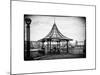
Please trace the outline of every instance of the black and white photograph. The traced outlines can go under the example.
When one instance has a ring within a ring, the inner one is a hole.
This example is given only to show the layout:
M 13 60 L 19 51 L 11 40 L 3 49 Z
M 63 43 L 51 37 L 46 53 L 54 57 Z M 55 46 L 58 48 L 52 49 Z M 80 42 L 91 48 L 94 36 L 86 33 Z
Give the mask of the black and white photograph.
M 25 61 L 40 60 L 45 60 L 62 59 L 67 59 L 82 58 L 86 58 L 86 17 L 84 16 L 65 16 L 49 15 L 38 15 L 24 14 L 24 59 Z
M 51 3 L 32 2 L 12 1 L 12 26 L 12 33 L 11 56 L 11 74 L 19 74 L 21 75 L 31 73 L 46 73 L 55 72 L 74 71 L 79 71 L 84 70 L 95 69 L 96 65 L 95 58 L 95 13 L 95 6 L 75 5 L 71 4 Z

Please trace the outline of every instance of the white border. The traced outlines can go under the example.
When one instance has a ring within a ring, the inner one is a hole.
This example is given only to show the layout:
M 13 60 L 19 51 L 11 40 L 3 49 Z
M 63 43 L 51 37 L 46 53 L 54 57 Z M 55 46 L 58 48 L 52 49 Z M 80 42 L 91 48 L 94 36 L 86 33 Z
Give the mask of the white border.
M 13 74 L 20 73 L 44 72 L 55 71 L 72 70 L 87 69 L 91 69 L 95 68 L 95 7 L 90 6 L 86 6 L 70 5 L 64 5 L 56 4 L 42 3 L 26 2 L 22 2 L 12 1 L 12 72 Z M 86 24 L 87 32 L 87 50 L 87 58 L 85 59 L 67 59 L 53 60 L 37 61 L 24 61 L 24 43 L 23 45 L 24 37 L 24 26 L 23 22 L 24 18 L 24 14 L 32 14 L 49 15 L 56 15 L 73 16 L 85 16 L 87 19 L 87 26 Z

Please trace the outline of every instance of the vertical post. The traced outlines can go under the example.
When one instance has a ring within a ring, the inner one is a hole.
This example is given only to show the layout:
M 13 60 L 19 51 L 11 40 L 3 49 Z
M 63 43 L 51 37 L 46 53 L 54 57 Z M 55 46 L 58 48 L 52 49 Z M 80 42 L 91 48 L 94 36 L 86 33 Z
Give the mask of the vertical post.
M 42 40 L 42 48 L 43 54 L 45 54 L 45 50 L 44 43 L 46 41 Z
M 67 41 L 67 53 L 69 53 L 69 51 L 68 48 L 69 50 L 68 46 L 69 48 L 68 44 L 69 40 L 65 40 Z
M 59 41 L 57 41 L 57 52 L 60 53 L 59 45 Z
M 47 41 L 45 52 L 45 54 L 47 54 L 49 49 L 49 43 L 47 38 L 46 43 Z
M 51 52 L 51 38 L 50 40 L 50 54 Z
M 50 50 L 49 44 L 49 40 L 47 40 L 47 46 L 48 46 L 46 54 L 48 53 L 48 50 Z
M 44 41 L 42 41 L 42 50 L 44 47 Z
M 83 56 L 86 57 L 86 40 L 84 40 L 83 52 Z
M 57 45 L 57 50 L 58 48 L 58 41 L 56 41 Z
M 51 38 L 50 40 L 50 51 L 51 49 Z
M 59 41 L 59 50 L 60 48 L 60 39 Z
M 60 46 L 60 39 L 58 42 L 58 53 L 61 53 Z
M 30 29 L 31 19 L 30 18 L 26 18 L 25 21 L 27 25 L 26 27 L 27 31 L 27 59 L 30 59 Z

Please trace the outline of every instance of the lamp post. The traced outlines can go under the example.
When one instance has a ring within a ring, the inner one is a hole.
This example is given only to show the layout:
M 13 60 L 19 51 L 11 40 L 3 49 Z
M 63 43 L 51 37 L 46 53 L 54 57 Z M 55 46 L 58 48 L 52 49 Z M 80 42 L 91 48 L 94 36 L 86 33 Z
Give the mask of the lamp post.
M 25 18 L 25 23 L 27 24 L 26 28 L 27 32 L 27 59 L 30 59 L 30 29 L 31 19 L 29 18 Z

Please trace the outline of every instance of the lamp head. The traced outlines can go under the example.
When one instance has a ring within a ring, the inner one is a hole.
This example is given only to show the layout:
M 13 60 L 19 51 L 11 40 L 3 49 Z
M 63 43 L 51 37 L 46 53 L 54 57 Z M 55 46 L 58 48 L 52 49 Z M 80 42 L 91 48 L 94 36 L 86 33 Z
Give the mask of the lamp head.
M 29 18 L 25 18 L 25 21 L 27 25 L 31 24 L 31 21 L 33 21 Z

